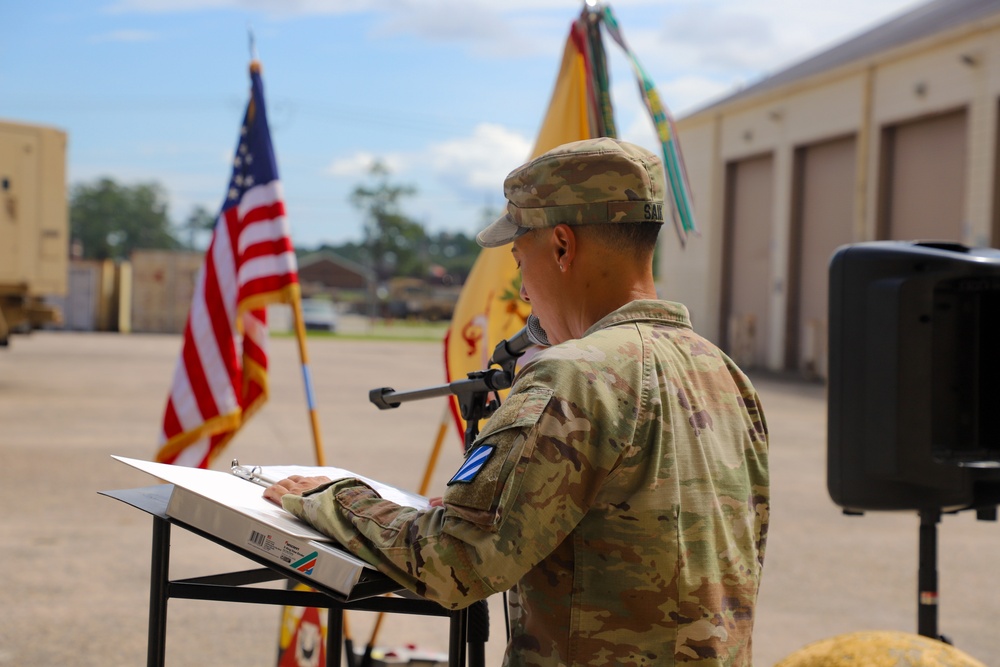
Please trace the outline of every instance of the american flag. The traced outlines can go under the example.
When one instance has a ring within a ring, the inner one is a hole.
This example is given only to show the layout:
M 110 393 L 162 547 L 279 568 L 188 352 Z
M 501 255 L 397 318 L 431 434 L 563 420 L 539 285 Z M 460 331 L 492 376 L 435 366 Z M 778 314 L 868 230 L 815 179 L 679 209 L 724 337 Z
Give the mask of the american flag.
M 259 65 L 255 60 L 250 67 L 252 88 L 233 163 L 232 176 L 198 280 L 185 329 L 181 354 L 177 363 L 163 421 L 156 461 L 206 468 L 245 421 L 267 399 L 267 337 L 266 304 L 276 302 L 289 302 L 298 297 L 297 268 L 275 160 L 269 134 Z

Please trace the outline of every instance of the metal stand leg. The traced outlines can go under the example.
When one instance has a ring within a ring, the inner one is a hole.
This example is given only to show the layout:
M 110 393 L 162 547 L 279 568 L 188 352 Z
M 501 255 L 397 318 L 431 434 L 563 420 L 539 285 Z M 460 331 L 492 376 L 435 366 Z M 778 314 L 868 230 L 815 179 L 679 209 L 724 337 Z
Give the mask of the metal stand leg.
M 938 590 L 937 557 L 937 527 L 941 514 L 939 510 L 920 510 L 918 584 L 918 634 L 938 640 L 942 639 L 938 633 Z
M 165 654 L 167 611 L 167 587 L 169 580 L 170 522 L 154 515 L 153 522 L 152 549 L 150 585 L 149 624 L 147 652 L 147 667 L 163 667 L 165 663 Z
M 341 667 L 341 655 L 344 650 L 345 646 L 343 639 L 343 610 L 338 608 L 328 608 L 327 613 L 327 634 L 326 661 L 327 667 Z
M 468 660 L 469 667 L 485 667 L 485 645 L 489 638 L 489 608 L 486 600 L 482 600 L 470 606 L 469 611 L 467 640 L 469 653 Z
M 449 667 L 464 667 L 466 664 L 466 639 L 468 632 L 468 609 L 463 609 L 458 611 L 452 612 L 450 624 L 449 659 Z
M 449 648 L 449 667 L 485 667 L 485 644 L 489 637 L 489 611 L 487 602 L 483 600 L 477 602 L 465 609 L 451 613 L 451 618 Z

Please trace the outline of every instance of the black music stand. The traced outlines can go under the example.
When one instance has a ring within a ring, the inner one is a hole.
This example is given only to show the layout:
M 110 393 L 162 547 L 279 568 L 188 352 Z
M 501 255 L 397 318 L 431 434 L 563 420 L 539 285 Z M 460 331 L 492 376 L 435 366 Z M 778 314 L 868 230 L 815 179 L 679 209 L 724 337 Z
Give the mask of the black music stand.
M 170 598 L 323 608 L 328 608 L 327 667 L 340 667 L 343 642 L 343 611 L 352 610 L 450 617 L 449 667 L 485 667 L 485 644 L 488 634 L 488 614 L 485 599 L 463 610 L 450 611 L 436 603 L 413 595 L 384 575 L 374 570 L 355 585 L 348 595 L 337 592 L 294 570 L 284 568 L 257 555 L 168 516 L 166 510 L 174 485 L 163 484 L 147 487 L 99 492 L 150 514 L 153 518 L 147 667 L 163 667 L 165 663 L 167 603 Z M 260 564 L 264 568 L 177 580 L 169 579 L 170 533 L 171 525 L 177 525 Z M 247 587 L 251 584 L 290 579 L 303 583 L 316 591 L 302 591 Z M 385 593 L 396 593 L 394 597 L 385 597 Z

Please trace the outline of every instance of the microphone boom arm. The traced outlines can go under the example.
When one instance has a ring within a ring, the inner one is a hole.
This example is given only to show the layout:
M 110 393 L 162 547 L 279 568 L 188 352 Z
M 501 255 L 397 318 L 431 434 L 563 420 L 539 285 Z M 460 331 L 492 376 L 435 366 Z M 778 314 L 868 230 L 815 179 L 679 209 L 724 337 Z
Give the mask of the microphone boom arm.
M 414 390 L 399 392 L 390 387 L 383 387 L 370 390 L 369 395 L 369 401 L 382 410 L 397 408 L 401 403 L 454 394 L 460 398 L 467 395 L 482 394 L 509 388 L 512 382 L 512 377 L 506 371 L 498 369 L 487 369 L 489 370 L 470 373 L 468 379 L 457 380 L 446 384 Z
M 494 368 L 470 373 L 468 378 L 433 387 L 401 392 L 396 392 L 391 386 L 369 390 L 369 401 L 382 410 L 397 408 L 402 403 L 453 394 L 457 397 L 462 417 L 466 422 L 464 445 L 466 449 L 474 442 L 477 435 L 479 421 L 491 415 L 499 406 L 499 401 L 495 396 L 490 400 L 486 400 L 490 393 L 509 388 L 513 380 L 513 372 Z
M 466 451 L 478 434 L 478 422 L 493 414 L 500 405 L 499 397 L 495 392 L 509 388 L 513 383 L 519 358 L 533 345 L 549 346 L 549 340 L 537 317 L 532 314 L 528 316 L 525 327 L 516 334 L 498 344 L 495 348 L 487 366 L 499 365 L 499 369 L 493 368 L 467 373 L 467 379 L 453 381 L 447 384 L 403 392 L 397 392 L 389 386 L 369 391 L 369 401 L 382 410 L 395 408 L 404 402 L 453 394 L 457 396 L 462 418 L 466 420 L 464 442 Z

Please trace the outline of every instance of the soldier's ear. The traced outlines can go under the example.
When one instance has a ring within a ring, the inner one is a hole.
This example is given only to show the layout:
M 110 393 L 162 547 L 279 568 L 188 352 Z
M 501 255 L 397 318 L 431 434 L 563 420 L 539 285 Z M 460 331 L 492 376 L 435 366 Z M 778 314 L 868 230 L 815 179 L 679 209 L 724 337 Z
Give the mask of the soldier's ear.
M 563 223 L 553 228 L 552 239 L 554 258 L 557 263 L 561 267 L 567 266 L 571 264 L 576 255 L 577 245 L 577 239 L 576 234 L 571 226 Z

